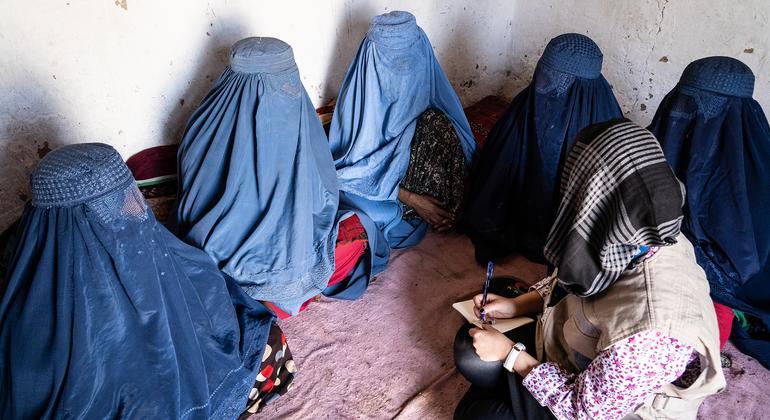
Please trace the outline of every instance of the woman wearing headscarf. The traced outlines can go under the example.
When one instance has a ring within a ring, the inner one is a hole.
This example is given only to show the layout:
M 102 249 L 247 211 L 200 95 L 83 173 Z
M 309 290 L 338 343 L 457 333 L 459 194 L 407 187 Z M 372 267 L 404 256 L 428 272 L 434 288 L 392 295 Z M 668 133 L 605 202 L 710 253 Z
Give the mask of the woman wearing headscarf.
M 496 319 L 538 314 L 536 322 L 503 334 L 485 324 L 484 328 L 461 328 L 455 342 L 456 365 L 473 384 L 456 409 L 455 418 L 575 419 L 580 418 L 620 419 L 632 414 L 644 419 L 661 418 L 695 419 L 702 399 L 721 390 L 726 385 L 721 369 L 716 319 L 705 274 L 696 262 L 691 243 L 680 231 L 684 190 L 666 162 L 658 143 L 650 132 L 625 119 L 590 126 L 581 132 L 567 158 L 560 184 L 561 201 L 545 246 L 545 257 L 557 269 L 525 294 L 511 299 L 491 294 L 484 308 L 485 315 Z M 474 297 L 478 316 L 482 295 Z
M 301 83 L 291 46 L 275 38 L 253 37 L 238 41 L 231 49 L 230 63 L 190 119 L 178 153 L 179 174 L 178 229 L 183 239 L 207 252 L 225 274 L 231 277 L 253 298 L 272 302 L 285 312 L 296 315 L 304 302 L 325 290 L 335 269 L 335 247 L 340 221 L 347 216 L 347 224 L 359 225 L 369 222 L 347 212 L 338 213 L 338 192 L 333 163 L 324 131 L 308 96 Z M 365 277 L 372 265 L 371 258 L 358 266 L 359 275 Z
M 566 156 L 578 132 L 588 125 L 621 117 L 622 113 L 611 88 L 601 73 L 603 56 L 598 46 L 587 36 L 569 33 L 554 37 L 546 47 L 536 67 L 532 82 L 514 98 L 506 113 L 498 121 L 486 140 L 472 178 L 464 220 L 466 229 L 474 244 L 477 262 L 484 263 L 516 252 L 536 262 L 544 262 L 543 247 L 559 201 L 557 185 Z
M 372 219 L 389 248 L 397 249 L 409 247 L 419 242 L 430 225 L 442 231 L 452 228 L 458 218 L 466 183 L 467 170 L 474 157 L 476 144 L 459 100 L 436 59 L 429 41 L 412 14 L 402 11 L 394 11 L 375 17 L 344 79 L 331 122 L 329 140 L 339 183 L 341 207 L 358 211 Z M 387 249 L 382 253 L 387 258 Z
M 744 63 L 730 57 L 709 57 L 694 61 L 686 67 L 677 86 L 664 98 L 649 128 L 659 140 L 667 160 L 688 190 L 683 231 L 693 244 L 698 261 L 707 274 L 713 300 L 751 315 L 764 331 L 764 337 L 750 337 L 737 328 L 733 330 L 732 342 L 740 349 L 770 368 L 770 341 L 767 331 L 770 326 L 770 220 L 767 216 L 770 200 L 770 127 L 761 106 L 753 99 L 754 75 Z
M 131 174 L 118 153 L 111 146 L 95 143 L 66 146 L 48 154 L 31 175 L 32 199 L 20 221 L 18 245 L 9 268 L 7 289 L 0 304 L 0 417 L 9 419 L 34 418 L 231 418 L 257 411 L 266 400 L 272 400 L 289 388 L 295 368 L 281 331 L 272 325 L 272 314 L 223 277 L 206 253 L 183 243 L 158 223 L 147 208 Z

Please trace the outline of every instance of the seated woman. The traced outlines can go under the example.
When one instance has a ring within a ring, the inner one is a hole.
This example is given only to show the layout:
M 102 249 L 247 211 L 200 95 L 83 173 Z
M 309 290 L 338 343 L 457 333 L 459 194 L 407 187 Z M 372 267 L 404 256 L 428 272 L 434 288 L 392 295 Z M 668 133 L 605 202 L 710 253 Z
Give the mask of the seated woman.
M 491 294 L 483 310 L 494 319 L 540 314 L 536 323 L 502 334 L 487 325 L 482 328 L 462 327 L 456 338 L 456 366 L 473 384 L 456 409 L 455 418 L 573 419 L 580 418 L 620 419 L 632 413 L 643 419 L 660 418 L 695 419 L 701 401 L 726 386 L 720 364 L 717 322 L 704 272 L 697 264 L 691 243 L 680 231 L 684 190 L 666 162 L 657 140 L 648 131 L 625 119 L 586 127 L 579 135 L 566 160 L 561 185 L 562 199 L 545 247 L 545 255 L 556 270 L 527 293 L 511 299 Z M 477 316 L 482 296 L 475 296 Z
M 335 244 L 341 218 L 352 216 L 347 212 L 338 213 L 338 191 L 334 168 L 326 137 L 308 96 L 301 83 L 291 47 L 283 41 L 272 38 L 245 38 L 232 46 L 230 63 L 191 118 L 179 150 L 179 189 L 177 219 L 179 234 L 187 242 L 203 249 L 213 258 L 223 272 L 234 279 L 253 298 L 272 302 L 286 312 L 296 315 L 304 302 L 325 290 L 335 269 Z M 362 216 L 350 218 L 347 223 L 360 226 Z M 350 272 L 359 262 L 358 258 L 345 268 Z M 371 263 L 361 262 L 364 275 Z
M 532 83 L 514 98 L 507 111 L 496 124 L 486 140 L 473 174 L 467 206 L 464 216 L 464 225 L 474 244 L 477 261 L 483 264 L 515 252 L 537 262 L 544 262 L 543 247 L 559 201 L 557 184 L 565 158 L 580 130 L 591 124 L 621 117 L 622 113 L 611 88 L 601 73 L 603 56 L 598 46 L 589 38 L 581 34 L 567 33 L 552 39 L 546 47 L 536 67 Z
M 474 157 L 476 144 L 459 100 L 435 58 L 429 41 L 412 14 L 400 10 L 375 17 L 344 79 L 331 122 L 329 140 L 339 182 L 341 207 L 358 211 L 372 219 L 390 249 L 400 249 L 419 243 L 429 225 L 440 231 L 451 229 L 459 216 L 466 180 L 467 169 Z M 367 230 L 371 239 L 375 235 Z
M 31 175 L 32 197 L 20 223 L 19 243 L 10 265 L 8 287 L 0 302 L 0 417 L 8 419 L 47 418 L 187 418 L 192 419 L 231 418 L 252 413 L 288 390 L 295 368 L 282 333 L 272 323 L 273 315 L 224 277 L 204 252 L 183 243 L 158 223 L 148 209 L 120 155 L 110 146 L 95 143 L 66 146 L 48 154 Z
M 764 337 L 751 337 L 738 328 L 733 329 L 732 343 L 770 369 L 770 343 L 766 332 L 770 327 L 770 220 L 767 216 L 770 200 L 770 127 L 761 106 L 753 99 L 754 75 L 744 63 L 730 57 L 708 57 L 693 62 L 686 67 L 677 86 L 664 98 L 649 128 L 659 140 L 667 160 L 676 174 L 685 184 L 688 191 L 683 232 L 693 244 L 698 262 L 706 273 L 714 300 L 756 318 L 759 329 L 764 329 Z

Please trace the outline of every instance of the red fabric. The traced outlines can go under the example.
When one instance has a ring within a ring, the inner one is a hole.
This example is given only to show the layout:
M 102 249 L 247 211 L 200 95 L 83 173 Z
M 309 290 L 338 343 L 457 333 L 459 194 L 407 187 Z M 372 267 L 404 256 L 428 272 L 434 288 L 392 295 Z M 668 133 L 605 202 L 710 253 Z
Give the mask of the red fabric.
M 465 109 L 465 112 L 475 138 L 479 146 L 482 147 L 489 133 L 495 124 L 505 111 L 509 104 L 503 98 L 495 96 L 487 96 L 477 103 Z
M 177 170 L 176 161 L 178 145 L 169 145 L 165 146 L 158 146 L 145 149 L 131 156 L 126 162 L 134 177 L 138 181 L 169 175 L 175 175 Z
M 336 98 L 332 100 L 325 106 L 320 107 L 315 110 L 317 114 L 327 135 L 329 134 L 330 126 L 333 114 L 336 104 Z
M 336 105 L 336 99 L 337 98 L 333 99 L 325 106 L 320 107 L 316 109 L 317 114 L 321 117 L 325 115 L 329 115 L 330 117 L 333 112 Z
M 354 269 L 360 258 L 364 255 L 368 241 L 366 235 L 366 233 L 357 215 L 353 215 L 340 223 L 335 249 L 335 270 L 328 283 L 329 286 L 339 283 L 349 276 Z M 270 302 L 264 302 L 266 306 L 274 312 L 279 319 L 285 319 L 291 316 Z M 304 310 L 316 298 L 312 298 L 303 303 L 300 309 L 300 312 Z
M 274 385 L 274 381 L 271 379 L 267 379 L 264 383 L 260 388 L 259 391 L 264 393 L 268 393 L 269 392 L 273 389 Z
M 274 370 L 274 368 L 272 365 L 268 365 L 263 369 L 262 370 L 260 373 L 263 377 L 268 378 L 271 376 Z
M 263 301 L 262 303 L 270 310 L 280 319 L 282 320 L 290 317 L 291 315 L 283 311 L 278 307 L 268 301 Z M 303 307 L 305 306 L 303 303 Z
M 714 302 L 714 306 L 716 313 L 718 323 L 720 343 L 720 350 L 722 350 L 727 342 L 731 332 L 732 323 L 734 315 L 732 309 L 724 305 Z
M 159 177 L 176 175 L 176 158 L 178 145 L 171 145 L 167 146 L 158 146 L 145 149 L 130 157 L 126 162 L 134 177 L 137 181 L 141 181 Z M 169 179 L 164 181 L 140 187 L 140 189 L 145 198 L 151 198 L 176 195 L 176 179 Z

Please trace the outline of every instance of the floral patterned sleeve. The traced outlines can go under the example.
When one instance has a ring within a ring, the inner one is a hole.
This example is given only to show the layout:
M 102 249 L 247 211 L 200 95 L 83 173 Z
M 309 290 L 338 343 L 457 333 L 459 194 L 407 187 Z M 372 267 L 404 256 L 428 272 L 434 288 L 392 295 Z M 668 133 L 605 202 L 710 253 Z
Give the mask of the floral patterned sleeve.
M 635 334 L 602 352 L 589 364 L 585 370 L 576 375 L 568 372 L 553 363 L 542 363 L 532 370 L 523 381 L 524 385 L 542 406 L 549 408 L 558 419 L 585 419 L 589 418 L 618 419 L 623 417 L 665 383 L 671 383 L 681 376 L 690 361 L 697 354 L 692 347 L 658 331 L 650 330 Z
M 529 292 L 530 291 L 534 290 L 545 300 L 548 295 L 550 294 L 554 278 L 549 276 L 543 279 L 528 288 Z

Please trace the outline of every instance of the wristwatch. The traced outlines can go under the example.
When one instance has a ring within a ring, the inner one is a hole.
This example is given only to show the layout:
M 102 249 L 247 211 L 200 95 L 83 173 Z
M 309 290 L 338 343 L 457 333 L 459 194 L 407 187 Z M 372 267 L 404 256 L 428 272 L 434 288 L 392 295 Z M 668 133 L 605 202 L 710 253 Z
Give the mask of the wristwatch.
M 517 342 L 513 346 L 511 350 L 503 363 L 503 367 L 510 372 L 514 372 L 514 364 L 520 353 L 525 351 L 526 349 L 525 345 L 521 343 Z

